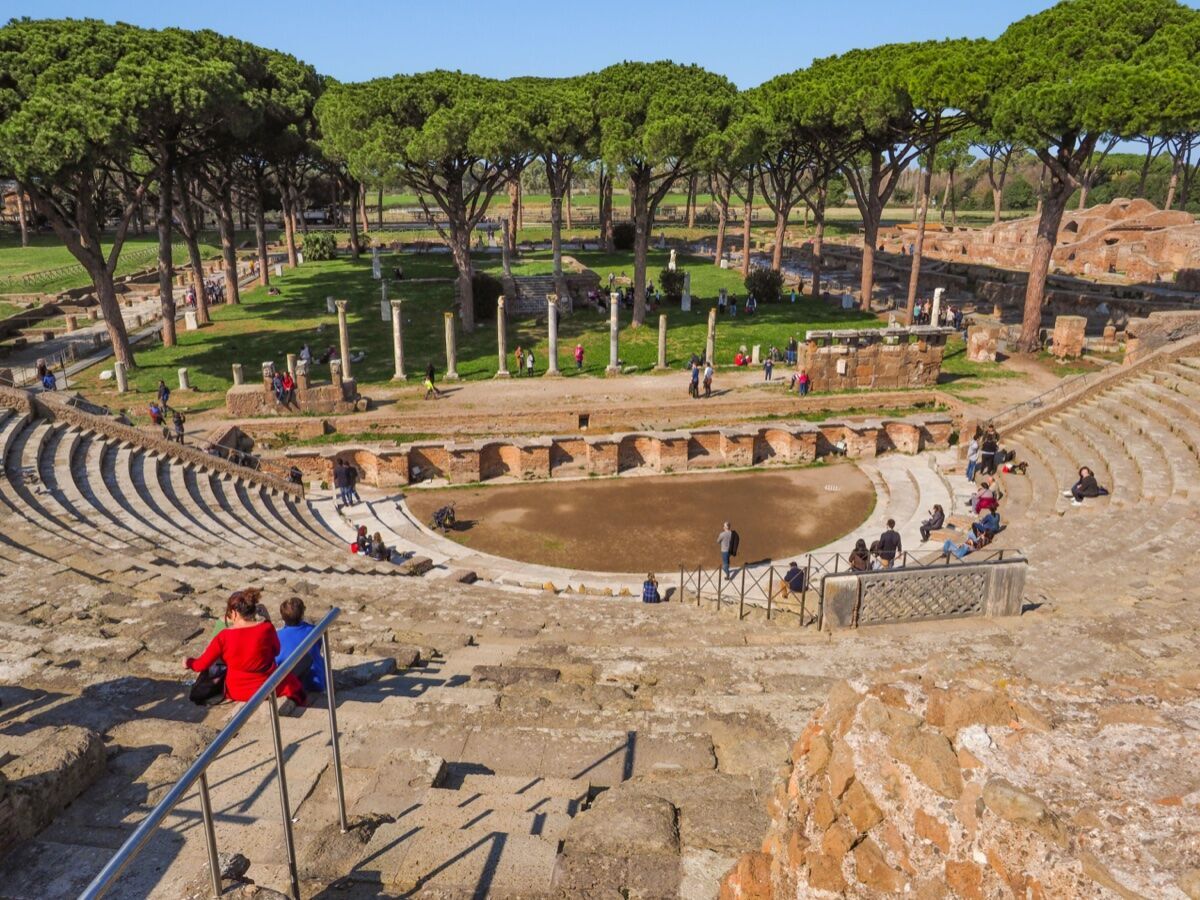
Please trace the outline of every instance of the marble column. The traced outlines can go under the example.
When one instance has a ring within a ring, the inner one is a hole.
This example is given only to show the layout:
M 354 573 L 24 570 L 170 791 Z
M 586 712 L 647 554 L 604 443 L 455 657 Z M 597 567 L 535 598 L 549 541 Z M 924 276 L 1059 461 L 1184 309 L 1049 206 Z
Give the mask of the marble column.
M 295 379 L 298 357 L 296 353 L 290 353 L 286 355 L 286 368 L 289 374 Z
M 460 380 L 457 370 L 456 334 L 455 314 L 447 311 L 444 316 L 446 361 L 446 373 L 443 380 L 450 381 Z
M 660 314 L 659 319 L 658 342 L 658 360 L 656 368 L 661 369 L 667 369 L 667 332 L 668 318 L 666 314 Z
M 717 308 L 713 307 L 709 311 L 706 345 L 706 361 L 715 365 L 715 344 L 717 321 Z
M 619 325 L 619 295 L 613 291 L 610 295 L 610 361 L 606 371 L 607 375 L 619 375 L 619 357 L 618 353 Z
M 348 301 L 344 300 L 338 300 L 334 302 L 337 309 L 339 333 L 341 370 L 343 379 L 348 380 L 353 379 L 350 357 L 350 349 L 346 309 Z
M 188 370 L 186 367 L 178 369 L 179 390 L 186 391 L 191 389 Z
M 117 360 L 114 364 L 114 376 L 116 383 L 118 393 L 122 394 L 128 392 L 128 383 L 127 372 L 125 364 Z
M 557 376 L 561 374 L 558 365 L 558 294 L 547 294 L 547 316 L 549 341 L 548 360 L 548 366 L 545 376 Z
M 242 364 L 232 364 L 232 373 L 233 383 L 236 387 L 244 384 L 244 372 Z
M 497 339 L 498 369 L 495 378 L 508 378 L 511 374 L 507 367 L 507 337 L 506 304 L 505 296 L 501 295 L 497 301 Z
M 391 312 L 389 301 L 387 295 L 387 279 L 381 280 L 381 290 L 380 307 L 381 321 L 385 322 L 389 321 Z
M 394 299 L 389 301 L 391 315 L 395 371 L 392 380 L 407 381 L 407 375 L 405 371 L 402 325 L 402 299 Z

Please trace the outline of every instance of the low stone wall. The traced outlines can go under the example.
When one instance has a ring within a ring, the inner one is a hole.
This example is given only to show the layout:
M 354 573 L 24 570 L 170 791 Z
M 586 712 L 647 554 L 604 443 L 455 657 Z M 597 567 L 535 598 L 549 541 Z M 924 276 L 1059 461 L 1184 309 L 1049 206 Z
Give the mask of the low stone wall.
M 504 477 L 533 480 L 586 475 L 609 476 L 631 471 L 664 473 L 777 464 L 802 464 L 843 451 L 848 458 L 868 458 L 891 451 L 913 454 L 925 449 L 947 448 L 955 426 L 952 418 L 932 416 L 914 419 L 790 424 L 755 427 L 698 429 L 690 431 L 554 437 L 466 442 L 421 442 L 381 448 L 347 447 L 325 455 L 316 450 L 295 450 L 284 453 L 287 463 L 300 469 L 308 480 L 331 480 L 334 459 L 342 459 L 358 466 L 366 483 L 381 487 L 395 487 L 432 478 L 444 478 L 457 485 Z
M 1021 559 L 972 563 L 968 560 L 954 565 L 847 573 L 826 577 L 823 581 L 823 628 L 829 631 L 869 625 L 981 616 L 1011 616 L 1020 615 L 1028 561 Z
M 916 327 L 808 332 L 799 367 L 808 373 L 813 391 L 824 392 L 853 389 L 929 388 L 937 383 L 948 337 L 956 332 L 951 328 Z
M 1126 348 L 1125 365 L 1132 365 L 1167 344 L 1200 334 L 1200 311 L 1177 311 L 1175 312 L 1155 312 L 1144 318 L 1130 320 L 1126 325 Z
M 287 405 L 279 403 L 272 388 L 272 380 L 275 372 L 274 367 L 264 364 L 260 381 L 250 384 L 235 385 L 227 391 L 226 404 L 229 414 L 234 417 L 283 416 L 305 414 L 339 414 L 365 410 L 368 402 L 358 395 L 355 379 L 343 379 L 339 366 L 335 363 L 330 366 L 332 383 L 325 385 L 312 385 L 307 371 L 299 368 L 295 374 L 295 400 Z

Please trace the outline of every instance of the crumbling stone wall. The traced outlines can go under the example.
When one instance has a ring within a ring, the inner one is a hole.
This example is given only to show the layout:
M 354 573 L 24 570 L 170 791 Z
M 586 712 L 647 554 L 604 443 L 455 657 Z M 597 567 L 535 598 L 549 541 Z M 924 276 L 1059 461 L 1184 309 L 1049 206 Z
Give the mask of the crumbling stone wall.
M 1188 713 L 1200 699 L 1200 682 L 1193 671 L 1153 680 L 1132 678 L 1042 687 L 1008 672 L 979 667 L 951 675 L 933 665 L 862 682 L 838 682 L 794 744 L 789 775 L 778 783 L 766 806 L 772 821 L 759 852 L 744 855 L 722 881 L 722 899 L 802 896 L 1019 898 L 1200 897 L 1200 847 L 1192 784 L 1180 775 L 1198 771 L 1200 746 Z
M 808 331 L 798 367 L 808 373 L 813 391 L 824 392 L 852 389 L 928 388 L 937 383 L 948 337 L 954 333 L 953 328 L 902 328 L 824 331 Z

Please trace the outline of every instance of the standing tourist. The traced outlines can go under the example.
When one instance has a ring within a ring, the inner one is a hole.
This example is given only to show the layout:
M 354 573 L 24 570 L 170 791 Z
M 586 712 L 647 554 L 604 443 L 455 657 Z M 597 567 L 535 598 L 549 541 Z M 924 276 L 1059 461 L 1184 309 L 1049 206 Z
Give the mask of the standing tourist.
M 577 343 L 574 349 L 574 355 L 577 371 L 582 371 L 584 359 L 584 349 L 581 343 Z
M 711 393 L 714 370 L 711 361 L 707 361 L 705 366 L 703 378 L 704 390 L 705 399 L 711 397 Z
M 764 375 L 764 380 L 769 382 L 773 380 L 773 361 L 769 354 L 763 363 Z
M 691 365 L 689 389 L 689 395 L 694 399 L 699 397 L 699 386 L 701 370 L 700 369 L 699 361 L 693 358 Z
M 521 346 L 518 345 L 515 350 L 514 357 L 515 355 L 516 371 L 517 376 L 521 376 L 523 374 L 524 366 L 524 351 Z
M 901 537 L 895 529 L 895 523 L 894 519 L 887 519 L 887 529 L 882 533 L 878 542 L 878 555 L 882 562 L 884 568 L 891 568 L 894 564 L 898 554 L 902 552 L 902 544 Z
M 973 482 L 979 462 L 981 430 L 977 427 L 967 447 L 966 464 L 966 477 L 968 481 Z
M 739 543 L 737 533 L 731 529 L 730 524 L 727 520 L 718 536 L 717 541 L 721 557 L 722 569 L 727 579 L 731 576 L 730 565 L 731 557 L 736 555 Z
M 535 375 L 535 358 L 532 349 L 526 352 L 525 361 L 526 371 L 527 375 L 531 377 Z
M 798 390 L 799 396 L 804 397 L 809 393 L 811 380 L 806 370 L 802 370 L 798 379 Z

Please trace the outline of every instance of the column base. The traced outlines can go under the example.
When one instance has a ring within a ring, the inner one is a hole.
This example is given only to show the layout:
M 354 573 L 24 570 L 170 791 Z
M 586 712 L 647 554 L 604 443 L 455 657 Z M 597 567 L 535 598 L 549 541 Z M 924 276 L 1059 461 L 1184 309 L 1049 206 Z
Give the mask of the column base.
M 506 379 L 512 377 L 510 372 L 506 370 L 502 371 L 498 371 L 493 378 L 500 379 Z
M 543 377 L 549 377 L 553 378 L 562 377 L 562 372 L 557 369 L 552 370 L 547 370 L 543 375 Z
M 443 377 L 443 381 L 456 381 L 460 380 L 460 375 L 456 372 L 447 372 Z
M 655 371 L 666 371 L 670 369 L 670 366 L 663 364 L 665 365 L 656 365 L 654 368 Z
M 405 382 L 409 379 L 406 373 L 394 374 L 391 380 L 394 381 L 400 381 Z
M 620 367 L 608 366 L 605 370 L 606 376 L 611 377 L 620 375 Z

